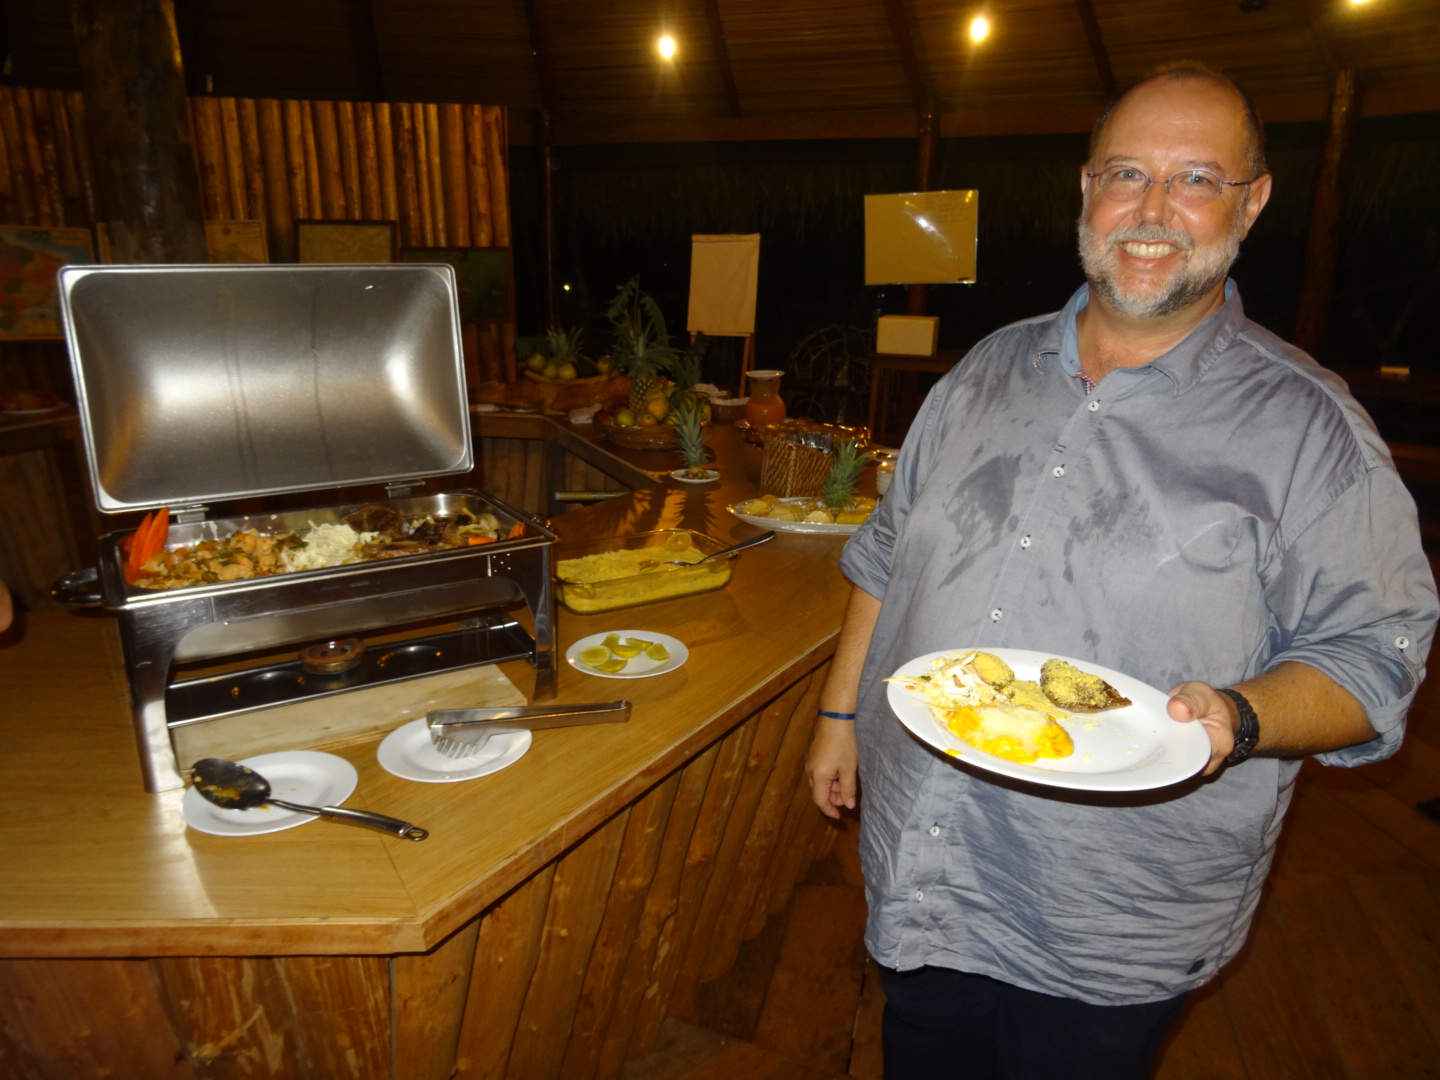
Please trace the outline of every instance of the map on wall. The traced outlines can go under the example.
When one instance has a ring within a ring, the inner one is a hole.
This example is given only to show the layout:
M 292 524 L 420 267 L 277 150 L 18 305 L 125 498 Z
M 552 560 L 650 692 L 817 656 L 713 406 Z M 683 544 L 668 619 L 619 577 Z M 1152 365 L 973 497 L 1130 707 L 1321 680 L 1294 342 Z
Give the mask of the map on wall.
M 35 339 L 56 339 L 63 336 L 59 311 L 57 273 L 63 265 L 94 262 L 90 231 L 82 228 L 40 228 L 17 226 L 0 226 L 0 340 Z

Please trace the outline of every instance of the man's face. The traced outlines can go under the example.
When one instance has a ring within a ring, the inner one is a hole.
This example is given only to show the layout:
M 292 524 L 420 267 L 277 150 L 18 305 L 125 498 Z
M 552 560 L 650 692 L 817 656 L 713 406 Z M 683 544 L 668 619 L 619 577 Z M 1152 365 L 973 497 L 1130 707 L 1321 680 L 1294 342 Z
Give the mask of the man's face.
M 1246 154 L 1243 104 L 1227 87 L 1201 79 L 1150 82 L 1131 92 L 1112 114 L 1091 163 L 1080 175 L 1086 199 L 1079 224 L 1079 250 L 1086 277 L 1102 299 L 1120 313 L 1135 318 L 1156 318 L 1174 314 L 1205 298 L 1221 286 L 1243 238 L 1270 195 L 1269 176 L 1246 188 L 1226 187 L 1218 198 L 1198 206 L 1182 206 L 1169 197 L 1162 183 L 1178 171 L 1203 168 L 1226 180 L 1251 180 Z M 1086 171 L 1098 172 L 1116 164 L 1135 167 L 1155 181 L 1140 198 L 1124 203 L 1101 196 Z

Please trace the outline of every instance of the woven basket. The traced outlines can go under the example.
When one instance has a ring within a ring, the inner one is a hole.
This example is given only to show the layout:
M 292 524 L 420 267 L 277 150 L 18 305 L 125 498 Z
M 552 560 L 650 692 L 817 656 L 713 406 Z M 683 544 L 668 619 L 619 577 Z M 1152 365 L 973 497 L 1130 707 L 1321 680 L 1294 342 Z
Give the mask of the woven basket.
M 761 492 L 783 498 L 816 496 L 820 493 L 822 484 L 834 462 L 834 455 L 808 447 L 782 437 L 772 437 L 765 440 L 761 471 Z

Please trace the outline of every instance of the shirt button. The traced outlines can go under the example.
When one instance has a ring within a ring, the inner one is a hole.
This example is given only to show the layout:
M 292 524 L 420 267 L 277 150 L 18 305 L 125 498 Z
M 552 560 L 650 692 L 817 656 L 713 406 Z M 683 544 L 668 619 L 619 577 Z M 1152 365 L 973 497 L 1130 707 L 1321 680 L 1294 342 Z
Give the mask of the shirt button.
M 1064 466 L 1056 466 L 1052 471 L 1052 475 L 1057 478 L 1063 477 L 1065 473 Z
M 1410 643 L 1408 637 L 1400 636 L 1395 639 L 1394 643 L 1397 648 L 1402 650 L 1407 649 Z
M 940 827 L 937 825 L 932 825 L 929 831 L 931 836 L 938 836 L 940 832 Z
M 1088 403 L 1087 407 L 1089 411 L 1094 412 L 1098 411 L 1099 405 L 1098 400 L 1093 400 Z
M 1001 609 L 997 608 L 990 613 L 991 620 L 997 622 L 1001 620 L 1003 614 Z
M 1028 535 L 1021 537 L 1019 543 L 1022 548 L 1028 548 L 1031 544 L 1031 537 Z
M 919 901 L 923 900 L 923 891 L 917 890 L 915 894 L 915 900 Z

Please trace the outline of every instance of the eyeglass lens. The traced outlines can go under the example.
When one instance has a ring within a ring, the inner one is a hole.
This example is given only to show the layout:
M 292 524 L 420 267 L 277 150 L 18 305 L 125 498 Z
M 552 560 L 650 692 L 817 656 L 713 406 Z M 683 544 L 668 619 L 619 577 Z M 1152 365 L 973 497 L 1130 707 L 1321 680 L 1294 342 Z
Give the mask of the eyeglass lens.
M 1223 192 L 1224 186 L 1218 177 L 1205 170 L 1185 170 L 1176 173 L 1164 181 L 1152 181 L 1144 172 L 1130 166 L 1114 166 L 1099 173 L 1096 178 L 1100 193 L 1110 199 L 1117 201 L 1131 201 L 1139 198 L 1152 183 L 1159 183 L 1166 188 L 1171 198 L 1184 205 L 1197 205 L 1211 201 Z

